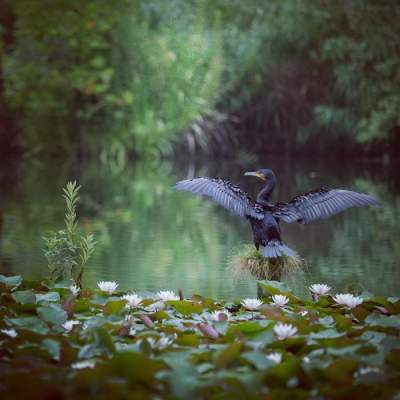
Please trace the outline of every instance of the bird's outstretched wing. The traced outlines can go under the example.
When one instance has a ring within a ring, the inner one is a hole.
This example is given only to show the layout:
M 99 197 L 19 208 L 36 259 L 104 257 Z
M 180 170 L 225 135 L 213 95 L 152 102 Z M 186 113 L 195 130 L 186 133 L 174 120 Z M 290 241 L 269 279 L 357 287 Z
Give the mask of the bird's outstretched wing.
M 196 178 L 177 182 L 175 188 L 181 191 L 188 191 L 200 195 L 204 195 L 209 197 L 216 202 L 230 211 L 242 217 L 250 217 L 261 220 L 264 218 L 264 212 L 261 206 L 257 205 L 246 193 L 237 186 L 226 180 L 218 178 L 199 177 L 201 178 Z
M 296 221 L 305 224 L 321 219 L 327 218 L 351 207 L 374 206 L 381 206 L 380 202 L 370 195 L 341 189 L 331 189 L 323 187 L 295 197 L 287 203 L 277 203 L 271 207 L 270 211 L 276 217 L 288 223 Z

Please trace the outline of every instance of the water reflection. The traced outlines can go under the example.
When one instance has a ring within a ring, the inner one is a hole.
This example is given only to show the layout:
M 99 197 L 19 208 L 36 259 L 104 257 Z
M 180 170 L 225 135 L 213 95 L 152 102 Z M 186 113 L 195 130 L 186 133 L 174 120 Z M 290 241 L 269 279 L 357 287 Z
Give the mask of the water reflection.
M 83 186 L 79 215 L 85 230 L 95 232 L 98 243 L 94 258 L 87 269 L 86 283 L 93 286 L 100 279 L 117 280 L 123 289 L 150 290 L 182 288 L 186 295 L 201 293 L 215 297 L 231 298 L 256 295 L 256 285 L 254 279 L 244 278 L 236 281 L 226 269 L 229 259 L 242 245 L 251 241 L 251 233 L 248 224 L 210 202 L 195 197 L 187 193 L 176 193 L 171 189 L 175 181 L 192 175 L 226 176 L 254 196 L 259 188 L 257 181 L 241 176 L 244 171 L 266 166 L 275 170 L 279 180 L 275 195 L 278 200 L 287 200 L 297 194 L 322 185 L 348 188 L 373 193 L 386 204 L 383 210 L 354 210 L 304 228 L 296 225 L 284 226 L 283 234 L 287 243 L 304 257 L 308 267 L 305 272 L 289 279 L 296 291 L 303 292 L 309 283 L 325 282 L 342 291 L 347 285 L 356 283 L 377 294 L 399 294 L 400 270 L 397 261 L 400 257 L 397 242 L 400 237 L 399 197 L 386 170 L 365 164 L 344 165 L 332 167 L 326 164 L 318 165 L 314 162 L 286 160 L 270 157 L 264 160 L 239 161 L 235 160 L 168 163 L 136 163 L 122 168 L 112 168 L 96 164 L 66 165 L 51 169 L 46 163 L 20 165 L 17 174 L 0 198 L 0 271 L 18 273 L 31 277 L 47 274 L 46 267 L 41 250 L 43 244 L 40 238 L 46 230 L 62 228 L 63 208 L 60 189 L 68 179 L 77 179 Z M 4 176 L 9 176 L 8 168 L 2 167 Z

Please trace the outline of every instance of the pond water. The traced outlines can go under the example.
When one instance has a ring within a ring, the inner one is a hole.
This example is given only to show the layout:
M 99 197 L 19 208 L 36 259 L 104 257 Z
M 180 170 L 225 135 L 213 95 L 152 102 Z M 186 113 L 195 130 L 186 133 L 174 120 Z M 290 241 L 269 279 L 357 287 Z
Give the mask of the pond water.
M 400 184 L 396 173 L 378 163 L 355 162 L 351 163 L 285 159 L 270 156 L 258 159 L 248 156 L 230 160 L 207 160 L 149 163 L 135 163 L 122 166 L 87 163 L 68 165 L 53 161 L 5 163 L 0 166 L 1 191 L 0 206 L 0 272 L 33 277 L 47 276 L 46 260 L 43 256 L 43 236 L 47 231 L 62 229 L 64 206 L 60 191 L 68 180 L 75 179 L 83 186 L 79 214 L 81 224 L 86 231 L 94 231 L 97 242 L 96 252 L 85 271 L 85 284 L 95 286 L 98 280 L 116 280 L 122 289 L 139 291 L 182 288 L 186 297 L 196 292 L 213 297 L 230 299 L 256 296 L 256 281 L 250 277 L 235 277 L 229 270 L 229 260 L 253 239 L 249 224 L 207 200 L 198 198 L 189 193 L 176 193 L 172 187 L 177 180 L 195 176 L 216 176 L 227 177 L 254 196 L 260 188 L 260 181 L 243 176 L 243 172 L 263 167 L 272 168 L 277 174 L 279 182 L 274 198 L 284 202 L 295 195 L 323 185 L 351 189 L 371 193 L 378 197 L 385 206 L 381 209 L 353 209 L 331 218 L 306 227 L 295 224 L 283 226 L 283 236 L 286 243 L 305 259 L 306 269 L 285 278 L 296 292 L 305 292 L 310 283 L 327 283 L 340 292 L 354 285 L 379 295 L 400 295 L 400 289 L 400 223 Z

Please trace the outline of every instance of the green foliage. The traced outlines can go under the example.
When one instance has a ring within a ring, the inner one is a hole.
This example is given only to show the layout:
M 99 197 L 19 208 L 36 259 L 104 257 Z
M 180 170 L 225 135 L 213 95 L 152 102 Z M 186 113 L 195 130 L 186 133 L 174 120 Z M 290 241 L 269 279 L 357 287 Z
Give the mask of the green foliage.
M 78 194 L 80 189 L 76 182 L 68 182 L 66 186 L 63 190 L 63 196 L 66 202 L 65 223 L 66 229 L 51 233 L 44 238 L 46 248 L 45 253 L 50 271 L 50 278 L 56 280 L 68 276 L 80 287 L 82 286 L 82 280 L 84 268 L 87 262 L 93 253 L 95 248 L 95 242 L 92 234 L 87 234 L 85 237 L 77 233 L 78 226 L 76 212 L 76 208 L 79 198 Z
M 327 2 L 323 0 L 305 2 L 286 0 L 277 2 L 256 2 L 263 17 L 264 25 L 257 33 L 262 37 L 259 49 L 265 62 L 262 69 L 254 63 L 252 67 L 262 74 L 262 83 L 249 105 L 255 108 L 251 115 L 260 128 L 268 126 L 268 135 L 277 135 L 286 140 L 303 141 L 311 136 L 318 136 L 321 143 L 342 135 L 347 135 L 359 142 L 372 142 L 378 140 L 389 140 L 392 130 L 399 125 L 400 100 L 399 96 L 400 80 L 398 69 L 400 62 L 399 51 L 400 35 L 396 22 L 400 14 L 400 6 L 396 0 L 381 2 L 345 1 Z M 270 124 L 264 119 L 271 117 Z
M 332 398 L 354 398 L 355 392 L 360 399 L 392 399 L 400 389 L 400 366 L 398 360 L 400 345 L 400 300 L 383 298 L 377 301 L 372 297 L 364 298 L 362 305 L 352 309 L 336 304 L 331 296 L 324 296 L 326 301 L 317 303 L 297 297 L 290 293 L 291 301 L 284 307 L 273 306 L 271 294 L 264 293 L 260 310 L 250 312 L 239 306 L 233 310 L 224 300 L 207 300 L 200 295 L 178 302 L 165 302 L 163 312 L 168 318 L 158 318 L 149 305 L 157 301 L 154 295 L 148 292 L 140 305 L 131 309 L 123 308 L 117 313 L 109 313 L 108 303 L 123 303 L 122 292 L 107 298 L 106 306 L 99 308 L 96 290 L 85 290 L 84 297 L 71 299 L 68 289 L 60 289 L 60 298 L 55 302 L 26 312 L 12 296 L 11 287 L 2 287 L 1 292 L 0 348 L 6 355 L 0 372 L 3 394 L 6 398 L 24 398 L 28 392 L 31 398 L 45 398 L 56 391 L 59 396 L 86 398 L 96 392 L 97 399 L 126 398 L 217 399 L 303 398 L 317 397 Z M 290 338 L 279 338 L 275 330 L 276 325 L 282 322 L 298 329 Z M 33 295 L 38 297 L 53 293 L 45 291 L 45 282 L 33 282 Z M 282 294 L 290 289 L 272 281 L 264 281 L 264 286 Z M 184 314 L 176 308 L 177 303 L 196 304 L 196 309 Z M 72 301 L 70 325 L 66 323 L 65 303 Z M 226 315 L 226 321 L 213 320 L 213 310 Z M 75 308 L 73 303 L 84 300 L 90 307 L 83 309 Z M 21 292 L 26 292 L 32 285 L 22 281 Z M 143 324 L 144 316 L 153 323 Z M 362 310 L 366 319 L 358 318 Z
M 285 0 L 280 1 L 184 0 L 89 0 L 76 6 L 72 1 L 33 2 L 29 0 L 7 1 L 5 17 L 0 20 L 0 71 L 4 87 L 3 100 L 22 113 L 20 143 L 29 151 L 54 151 L 91 153 L 123 163 L 129 151 L 152 156 L 171 152 L 174 140 L 183 132 L 191 131 L 193 137 L 203 144 L 213 135 L 226 142 L 233 133 L 230 128 L 222 135 L 221 124 L 230 119 L 222 116 L 216 109 L 239 116 L 254 132 L 241 140 L 263 147 L 267 138 L 284 141 L 286 148 L 315 136 L 322 144 L 345 134 L 362 143 L 389 139 L 392 130 L 399 125 L 399 33 L 396 28 L 400 10 L 397 0 L 387 0 L 383 2 L 338 0 L 334 2 Z

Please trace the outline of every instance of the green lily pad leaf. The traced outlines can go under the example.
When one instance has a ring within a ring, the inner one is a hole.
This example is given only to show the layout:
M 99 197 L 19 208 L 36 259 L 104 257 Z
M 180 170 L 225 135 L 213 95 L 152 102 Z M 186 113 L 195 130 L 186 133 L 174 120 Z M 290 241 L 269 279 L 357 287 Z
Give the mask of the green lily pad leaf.
M 46 279 L 41 282 L 43 286 L 47 287 L 49 289 L 68 289 L 68 291 L 72 283 L 70 279 L 62 279 L 55 281 L 48 279 Z
M 297 358 L 293 357 L 286 360 L 270 368 L 266 371 L 264 379 L 267 384 L 272 387 L 281 386 L 286 386 L 290 378 L 297 376 L 301 369 L 301 360 Z
M 369 312 L 366 308 L 361 305 L 359 306 L 358 306 L 353 309 L 352 308 L 352 313 L 359 321 L 363 322 L 368 315 L 369 317 Z
M 246 352 L 241 355 L 258 369 L 261 370 L 265 370 L 265 369 L 275 365 L 277 364 L 273 361 L 267 358 L 265 354 L 261 352 L 257 351 L 254 351 L 250 352 Z
M 92 304 L 89 299 L 85 298 L 80 298 L 73 302 L 72 308 L 73 312 L 74 313 L 82 313 L 89 312 L 92 308 Z
M 46 323 L 40 319 L 36 317 L 20 317 L 16 318 L 5 318 L 6 323 L 18 328 L 28 330 L 32 332 L 44 335 L 49 333 L 49 329 Z
M 31 290 L 25 290 L 23 291 L 17 291 L 12 294 L 12 296 L 16 302 L 23 304 L 35 304 L 36 302 L 36 297 L 35 293 Z
M 340 337 L 345 335 L 345 333 L 343 332 L 339 332 L 336 330 L 332 328 L 330 329 L 328 329 L 317 332 L 312 332 L 309 336 L 309 338 L 316 339 L 331 339 Z
M 223 335 L 226 333 L 229 326 L 229 325 L 228 321 L 214 321 L 213 324 L 214 328 L 218 331 L 217 332 Z
M 51 339 L 44 339 L 41 344 L 41 348 L 45 350 L 51 355 L 54 360 L 59 361 L 60 359 L 60 355 L 61 351 L 60 348 L 60 344 L 58 341 Z
M 95 316 L 90 318 L 85 321 L 85 325 L 86 329 L 91 330 L 97 329 L 98 328 L 102 326 L 106 323 L 107 323 L 107 319 L 105 317 L 101 316 Z
M 370 343 L 375 345 L 379 345 L 386 336 L 384 333 L 375 331 L 365 331 L 360 337 L 360 339 L 364 340 Z
M 142 354 L 134 352 L 123 352 L 121 353 L 116 353 L 110 360 L 99 366 L 98 373 L 98 377 L 103 377 L 106 379 L 113 377 L 119 380 L 123 379 L 127 381 L 129 385 L 144 385 L 144 387 L 154 387 L 157 383 L 156 378 L 156 374 L 166 369 L 166 365 L 160 361 L 153 360 Z
M 179 336 L 177 340 L 176 341 L 177 344 L 184 346 L 188 346 L 197 347 L 200 343 L 200 339 L 198 335 L 194 334 L 184 334 L 180 336 Z
M 56 302 L 60 301 L 60 296 L 58 292 L 50 292 L 41 294 L 43 293 L 36 294 L 36 299 L 37 303 L 41 303 Z
M 168 303 L 174 307 L 176 311 L 177 311 L 183 315 L 190 315 L 194 313 L 198 314 L 202 312 L 203 308 L 201 304 L 194 302 L 186 300 L 181 300 L 183 301 L 169 301 Z
M 22 281 L 22 277 L 19 275 L 7 277 L 8 276 L 2 275 L 0 273 L 0 283 L 2 283 L 10 287 L 15 288 L 21 285 Z
M 339 314 L 334 314 L 333 317 L 336 323 L 336 325 L 337 329 L 341 330 L 346 331 L 351 328 L 352 324 L 351 319 L 343 315 Z
M 104 309 L 104 314 L 106 315 L 119 314 L 124 310 L 126 303 L 126 301 L 124 300 L 118 300 L 116 301 L 109 301 L 105 304 Z
M 354 373 L 357 369 L 360 363 L 356 360 L 351 358 L 342 358 L 335 361 L 327 368 L 321 371 L 324 375 L 331 383 L 339 385 L 351 385 Z
M 229 326 L 227 332 L 227 336 L 237 336 L 237 332 L 243 334 L 247 336 L 251 336 L 265 331 L 271 328 L 273 324 L 267 321 L 262 321 L 258 322 L 254 321 L 248 321 Z
M 237 363 L 239 360 L 240 355 L 243 348 L 243 344 L 242 342 L 239 342 L 229 345 L 218 353 L 215 359 L 215 364 L 218 369 L 226 368 L 231 365 Z
M 392 327 L 400 329 L 400 316 L 390 315 L 392 316 L 386 316 L 381 314 L 377 314 L 373 313 L 374 314 L 370 314 L 365 320 L 365 324 L 366 323 L 371 326 L 375 326 Z
M 326 327 L 332 326 L 335 322 L 332 316 L 329 315 L 322 318 L 319 318 L 318 322 L 322 325 Z
M 167 320 L 171 319 L 170 315 L 165 311 L 163 310 L 159 310 L 161 311 L 157 311 L 153 316 L 155 320 L 160 321 Z
M 111 354 L 115 352 L 115 346 L 113 342 L 112 337 L 108 331 L 103 327 L 100 327 L 93 331 L 94 339 L 94 343 L 96 347 L 104 349 L 108 354 Z
M 262 291 L 262 296 L 266 296 L 278 294 L 285 294 L 289 292 L 290 292 L 290 290 L 287 284 L 288 283 L 278 281 L 268 280 L 264 280 L 262 281 L 257 281 L 258 289 L 259 287 Z
M 195 366 L 190 362 L 188 360 L 187 353 L 179 352 L 169 352 L 161 355 L 162 359 L 169 367 L 168 371 L 163 372 L 163 380 L 167 380 L 171 385 L 173 394 L 180 399 L 187 399 L 194 398 L 194 391 L 198 388 L 201 383 L 199 377 L 199 372 Z M 211 364 L 213 369 L 215 367 Z
M 49 305 L 38 308 L 37 311 L 38 314 L 41 319 L 49 323 L 56 325 L 60 325 L 67 321 L 68 317 L 67 313 L 62 309 L 60 305 L 56 304 L 49 304 Z

